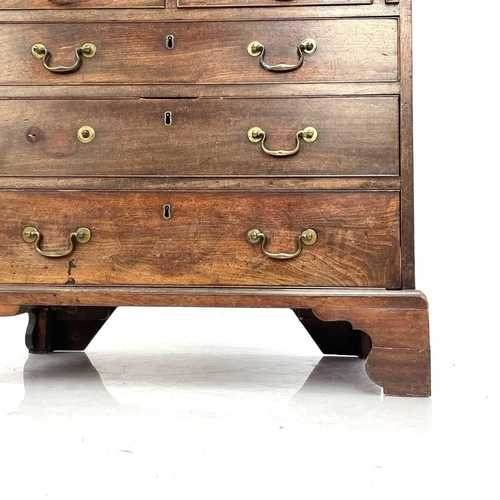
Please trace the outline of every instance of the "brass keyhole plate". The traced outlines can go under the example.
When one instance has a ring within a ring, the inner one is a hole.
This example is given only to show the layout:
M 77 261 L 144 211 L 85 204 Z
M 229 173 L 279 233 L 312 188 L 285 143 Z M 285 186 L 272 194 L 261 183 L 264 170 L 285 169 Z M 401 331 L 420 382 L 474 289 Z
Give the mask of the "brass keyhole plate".
M 168 35 L 167 34 L 165 44 L 166 42 L 166 47 L 169 51 L 170 50 L 174 49 L 175 45 L 175 39 L 174 35 Z
M 170 111 L 168 111 L 164 113 L 164 125 L 168 127 L 172 125 L 173 121 L 173 113 Z

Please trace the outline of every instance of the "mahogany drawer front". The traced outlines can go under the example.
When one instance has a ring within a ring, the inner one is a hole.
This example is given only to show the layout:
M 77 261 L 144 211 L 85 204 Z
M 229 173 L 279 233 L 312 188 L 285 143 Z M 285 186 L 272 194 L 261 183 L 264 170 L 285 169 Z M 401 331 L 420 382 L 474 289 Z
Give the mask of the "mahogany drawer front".
M 144 99 L 122 100 L 22 100 L 0 101 L 0 110 L 3 120 L 0 124 L 0 176 L 98 176 L 117 175 L 180 176 L 290 176 L 399 175 L 399 104 L 397 96 L 387 97 L 242 99 Z M 257 126 L 266 133 L 264 145 L 270 152 L 263 152 L 262 142 L 250 142 L 247 132 Z M 312 143 L 296 137 L 297 132 L 312 126 L 317 130 L 317 139 Z M 78 130 L 89 125 L 95 132 L 94 140 L 88 143 L 79 141 Z M 299 152 L 285 157 L 273 156 L 279 150 L 293 151 L 298 144 Z
M 165 0 L 2 0 L 0 10 L 8 10 L 12 9 L 25 10 L 42 10 L 55 9 L 59 10 L 76 9 L 94 9 L 98 8 L 107 9 L 142 8 L 161 8 L 165 7 Z
M 30 85 L 123 83 L 134 84 L 190 83 L 208 84 L 289 83 L 394 81 L 398 80 L 398 21 L 394 18 L 358 18 L 305 21 L 266 21 L 175 23 L 107 23 L 85 24 L 5 24 L 0 26 L 0 83 Z M 315 54 L 303 56 L 303 65 L 294 71 L 284 72 L 270 71 L 261 66 L 260 57 L 250 56 L 248 46 L 253 42 L 260 42 L 265 48 L 264 63 L 273 66 L 282 63 L 295 65 L 299 62 L 298 47 L 306 38 L 313 38 L 319 46 Z M 59 66 L 70 67 L 76 63 L 75 50 L 88 43 L 95 44 L 96 52 L 92 58 L 82 57 L 80 69 L 68 74 L 54 73 L 45 68 L 41 60 L 34 57 L 30 48 L 42 43 L 50 55 L 49 67 Z M 174 37 L 173 48 L 167 50 L 167 38 L 170 34 Z
M 205 8 L 228 7 L 265 7 L 294 6 L 333 5 L 371 5 L 374 0 L 177 0 L 177 6 L 180 8 Z
M 366 287 L 399 288 L 401 281 L 399 192 L 262 192 L 194 192 L 157 191 L 143 192 L 49 191 L 29 192 L 4 190 L 0 195 L 0 282 L 22 284 L 113 285 L 188 285 Z M 23 234 L 26 227 L 36 228 L 41 236 L 38 246 L 42 252 L 63 252 L 69 248 L 69 235 L 84 226 L 91 231 L 91 240 L 85 243 L 75 242 L 71 255 L 59 258 L 44 257 L 36 252 L 35 243 L 24 241 Z M 264 255 L 260 240 L 255 244 L 248 243 L 247 232 L 255 228 L 267 237 L 265 250 L 272 253 L 294 253 L 298 248 L 298 237 L 306 230 L 315 230 L 318 240 L 312 245 L 302 245 L 302 253 L 295 258 L 279 260 Z M 170 219 L 164 219 L 164 204 L 169 204 Z

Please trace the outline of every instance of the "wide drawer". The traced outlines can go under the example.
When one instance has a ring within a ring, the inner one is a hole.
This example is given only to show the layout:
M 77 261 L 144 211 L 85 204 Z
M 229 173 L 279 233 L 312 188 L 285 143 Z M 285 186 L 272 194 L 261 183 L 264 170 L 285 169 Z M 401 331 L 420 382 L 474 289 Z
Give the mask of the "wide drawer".
M 399 109 L 398 96 L 391 97 L 239 99 L 35 100 L 0 101 L 0 176 L 144 175 L 165 176 L 287 176 L 399 175 Z M 81 128 L 91 127 L 94 134 L 93 142 L 81 142 Z M 312 126 L 318 133 L 313 143 L 306 135 L 297 137 L 298 132 Z M 248 132 L 256 126 L 265 132 L 265 142 L 262 135 L 251 141 Z M 276 156 L 291 153 L 299 146 L 294 155 Z
M 228 7 L 267 7 L 293 6 L 332 5 L 369 5 L 373 3 L 373 0 L 177 0 L 177 6 L 181 8 L 205 8 Z
M 399 192 L 220 192 L 183 192 L 167 191 L 135 192 L 45 191 L 40 192 L 2 191 L 0 195 L 0 282 L 22 284 L 109 285 L 196 285 L 370 287 L 399 288 L 401 284 Z M 76 236 L 70 237 L 75 250 L 67 256 L 56 258 L 45 257 L 37 253 L 36 246 L 43 252 L 68 252 L 70 233 L 86 236 L 79 228 L 89 228 L 91 239 L 85 243 L 78 243 Z M 302 252 L 294 258 L 278 259 L 265 255 L 264 250 L 272 254 Z M 255 239 L 250 243 L 246 236 L 252 228 Z M 312 244 L 310 229 L 316 232 L 317 241 Z M 35 228 L 42 238 L 36 243 L 34 230 L 27 227 Z M 298 237 L 304 233 L 303 243 L 299 244 Z M 262 235 L 267 240 L 262 248 Z
M 0 26 L 0 83 L 34 85 L 69 84 L 127 83 L 157 84 L 162 83 L 234 84 L 253 83 L 342 82 L 396 81 L 398 77 L 398 19 L 387 18 L 379 19 L 365 18 L 361 19 L 337 19 L 306 21 L 260 21 L 238 22 L 166 23 L 25 24 Z M 69 68 L 79 64 L 74 50 L 94 44 L 96 51 L 92 58 L 80 56 L 81 64 L 71 73 L 54 73 L 44 67 L 42 56 L 48 53 L 50 57 L 46 64 L 50 69 L 59 66 Z M 282 63 L 296 66 L 300 61 L 299 53 L 303 55 L 303 65 L 296 70 L 285 72 L 263 69 L 258 50 L 254 54 L 252 42 L 259 42 L 265 49 L 262 63 L 274 67 Z M 317 52 L 309 55 L 297 47 L 306 39 L 313 39 L 317 44 Z M 34 45 L 38 52 L 32 53 Z
M 94 9 L 98 8 L 109 9 L 140 8 L 160 8 L 165 6 L 165 0 L 2 0 L 0 10 L 18 9 L 23 10 L 39 10 L 56 9 L 60 10 L 73 9 Z

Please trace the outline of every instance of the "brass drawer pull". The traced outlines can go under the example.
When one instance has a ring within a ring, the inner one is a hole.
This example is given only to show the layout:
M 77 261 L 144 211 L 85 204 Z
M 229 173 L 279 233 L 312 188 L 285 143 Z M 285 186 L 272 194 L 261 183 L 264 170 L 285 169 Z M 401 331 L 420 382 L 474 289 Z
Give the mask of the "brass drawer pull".
M 32 243 L 34 242 L 36 251 L 42 256 L 50 258 L 60 258 L 69 255 L 74 249 L 73 237 L 81 244 L 87 243 L 91 238 L 91 233 L 90 229 L 83 227 L 78 229 L 77 231 L 70 234 L 69 241 L 70 246 L 68 250 L 63 252 L 51 251 L 47 252 L 40 249 L 39 244 L 41 237 L 40 232 L 34 227 L 26 227 L 23 231 L 22 237 L 25 242 Z
M 247 51 L 251 57 L 259 57 L 259 61 L 261 66 L 268 71 L 275 72 L 287 72 L 299 69 L 303 64 L 305 55 L 313 55 L 318 49 L 318 44 L 313 38 L 306 38 L 297 46 L 297 51 L 299 58 L 298 62 L 293 65 L 283 63 L 275 65 L 269 65 L 264 60 L 265 50 L 265 46 L 261 43 L 257 41 L 251 42 L 247 47 Z
M 263 253 L 268 257 L 274 259 L 283 260 L 292 259 L 300 255 L 302 251 L 302 244 L 309 246 L 315 244 L 317 240 L 317 233 L 311 229 L 304 230 L 297 238 L 297 250 L 292 254 L 281 253 L 275 254 L 268 252 L 265 247 L 267 239 L 264 233 L 263 233 L 258 229 L 251 229 L 247 232 L 246 237 L 247 241 L 252 244 L 257 244 L 261 239 L 262 243 L 261 247 Z
M 62 66 L 50 67 L 49 65 L 50 53 L 43 44 L 36 44 L 32 46 L 31 51 L 33 56 L 37 59 L 42 59 L 43 66 L 49 71 L 55 73 L 70 73 L 79 69 L 83 61 L 82 56 L 86 58 L 91 58 L 95 56 L 97 49 L 95 45 L 91 43 L 86 43 L 75 49 L 76 57 L 76 61 L 72 66 L 66 67 Z
M 249 130 L 247 134 L 250 141 L 256 143 L 261 142 L 262 150 L 268 155 L 281 157 L 294 155 L 300 150 L 300 138 L 309 143 L 313 142 L 317 139 L 318 133 L 316 129 L 312 127 L 307 127 L 303 130 L 299 130 L 296 134 L 296 147 L 292 150 L 280 150 L 274 151 L 267 149 L 265 145 L 266 135 L 265 131 L 258 127 L 254 127 Z
M 87 144 L 91 142 L 95 139 L 95 131 L 92 127 L 88 126 L 84 126 L 79 129 L 77 133 L 77 137 L 79 141 L 85 144 Z

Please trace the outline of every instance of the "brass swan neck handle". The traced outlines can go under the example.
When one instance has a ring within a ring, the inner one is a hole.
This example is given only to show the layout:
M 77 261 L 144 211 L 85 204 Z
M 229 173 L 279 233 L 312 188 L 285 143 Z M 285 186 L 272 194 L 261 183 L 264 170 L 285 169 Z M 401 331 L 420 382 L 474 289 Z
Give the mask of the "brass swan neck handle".
M 306 142 L 312 142 L 316 141 L 318 134 L 317 130 L 312 127 L 307 127 L 303 130 L 299 130 L 296 134 L 296 145 L 294 149 L 290 150 L 270 150 L 265 146 L 266 136 L 266 132 L 258 127 L 253 127 L 247 132 L 248 139 L 252 142 L 256 143 L 261 142 L 261 147 L 264 152 L 269 155 L 272 156 L 282 157 L 294 155 L 299 151 L 301 143 L 300 142 L 300 137 Z
M 257 244 L 261 240 L 261 247 L 263 254 L 270 258 L 280 260 L 287 260 L 292 259 L 298 256 L 302 253 L 303 245 L 311 246 L 315 244 L 317 240 L 317 233 L 311 229 L 304 230 L 297 238 L 297 249 L 293 254 L 283 253 L 276 253 L 276 254 L 268 252 L 265 247 L 266 246 L 267 238 L 265 234 L 258 229 L 249 229 L 246 235 L 247 241 L 251 244 Z
M 35 250 L 44 257 L 51 258 L 58 258 L 67 256 L 73 252 L 74 248 L 73 238 L 78 242 L 82 244 L 87 243 L 91 238 L 91 232 L 88 228 L 84 227 L 77 229 L 77 231 L 70 233 L 69 240 L 69 248 L 66 250 L 61 252 L 55 251 L 44 251 L 39 247 L 39 243 L 42 237 L 41 233 L 34 227 L 26 227 L 23 231 L 22 236 L 24 241 L 28 243 L 35 243 Z
M 95 45 L 91 43 L 86 43 L 75 49 L 76 59 L 75 63 L 71 66 L 57 66 L 53 67 L 49 66 L 49 62 L 51 55 L 45 45 L 39 43 L 32 46 L 31 51 L 34 58 L 38 59 L 42 59 L 42 63 L 45 69 L 53 73 L 65 74 L 66 73 L 71 73 L 79 69 L 83 61 L 82 57 L 91 58 L 95 56 L 97 49 Z
M 313 38 L 306 38 L 300 42 L 300 43 L 297 47 L 298 61 L 294 64 L 288 64 L 282 63 L 275 65 L 271 65 L 265 62 L 264 58 L 265 52 L 265 46 L 261 43 L 257 41 L 251 42 L 247 47 L 247 51 L 251 57 L 259 57 L 260 65 L 266 70 L 272 72 L 290 72 L 299 69 L 303 64 L 305 55 L 314 55 L 318 49 L 318 44 Z

